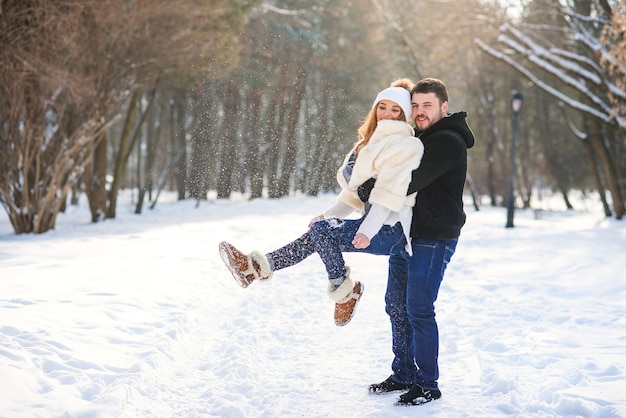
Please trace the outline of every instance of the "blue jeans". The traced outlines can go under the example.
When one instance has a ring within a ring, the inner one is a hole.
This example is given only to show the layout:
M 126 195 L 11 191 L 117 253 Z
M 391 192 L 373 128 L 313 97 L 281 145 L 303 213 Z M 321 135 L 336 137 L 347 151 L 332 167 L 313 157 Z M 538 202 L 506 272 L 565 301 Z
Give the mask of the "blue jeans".
M 412 243 L 413 257 L 405 251 L 390 256 L 387 290 L 385 295 L 386 311 L 390 318 L 392 330 L 392 348 L 394 355 L 392 366 L 395 380 L 402 383 L 416 383 L 427 389 L 433 389 L 438 387 L 437 381 L 439 376 L 438 363 L 439 337 L 434 306 L 446 267 L 455 251 L 458 239 L 437 240 L 413 239 Z
M 279 270 L 297 264 L 315 252 L 319 255 L 325 265 L 329 280 L 334 284 L 341 284 L 346 274 L 345 263 L 342 252 L 358 252 L 379 255 L 399 254 L 404 248 L 406 241 L 400 222 L 393 226 L 385 225 L 380 230 L 372 239 L 369 246 L 363 249 L 357 249 L 352 245 L 352 241 L 363 219 L 338 219 L 334 218 L 315 222 L 307 232 L 294 241 L 266 255 L 273 265 L 273 270 Z

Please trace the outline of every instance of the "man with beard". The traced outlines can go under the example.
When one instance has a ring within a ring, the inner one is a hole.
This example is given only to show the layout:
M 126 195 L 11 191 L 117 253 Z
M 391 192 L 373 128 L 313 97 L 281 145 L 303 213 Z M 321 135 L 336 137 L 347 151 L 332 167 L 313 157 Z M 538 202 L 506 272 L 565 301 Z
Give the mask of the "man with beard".
M 415 133 L 424 143 L 424 154 L 420 165 L 413 173 L 407 194 L 417 192 L 411 227 L 412 256 L 406 251 L 390 256 L 387 290 L 385 295 L 386 311 L 390 319 L 392 328 L 393 374 L 383 382 L 370 385 L 369 393 L 386 393 L 396 391 L 406 391 L 398 400 L 397 405 L 419 405 L 440 398 L 438 361 L 439 339 L 434 306 L 446 267 L 455 251 L 459 235 L 466 218 L 463 208 L 463 193 L 467 169 L 467 150 L 474 145 L 474 136 L 466 122 L 467 112 L 448 113 L 448 93 L 446 85 L 439 79 L 427 78 L 418 82 L 411 91 L 412 118 L 416 126 Z M 368 197 L 365 184 L 360 191 L 361 198 Z

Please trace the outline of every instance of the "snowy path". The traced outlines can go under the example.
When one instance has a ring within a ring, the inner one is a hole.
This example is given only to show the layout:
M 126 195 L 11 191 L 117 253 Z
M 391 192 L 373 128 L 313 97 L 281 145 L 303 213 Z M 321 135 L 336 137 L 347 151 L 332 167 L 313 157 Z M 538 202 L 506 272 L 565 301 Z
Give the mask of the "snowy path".
M 389 323 L 383 308 L 387 258 L 352 254 L 346 257 L 356 277 L 365 283 L 365 293 L 354 319 L 346 328 L 335 328 L 322 265 L 316 255 L 289 270 L 278 271 L 270 282 L 239 289 L 222 264 L 217 252 L 217 242 L 227 239 L 245 250 L 270 250 L 300 235 L 310 218 L 332 203 L 332 196 L 313 198 L 205 203 L 194 209 L 194 202 L 163 203 L 141 217 L 119 210 L 117 220 L 91 225 L 84 208 L 61 216 L 56 230 L 40 236 L 13 236 L 6 222 L 0 219 L 0 417 L 409 417 L 510 417 L 626 417 L 626 284 L 623 280 L 626 226 L 589 212 L 544 214 L 541 220 L 533 220 L 532 213 L 516 212 L 516 229 L 504 229 L 504 209 L 486 207 L 476 213 L 468 207 L 469 221 L 442 287 L 437 309 L 441 336 L 441 400 L 418 408 L 394 407 L 397 395 L 368 396 L 367 385 L 388 377 L 391 357 Z

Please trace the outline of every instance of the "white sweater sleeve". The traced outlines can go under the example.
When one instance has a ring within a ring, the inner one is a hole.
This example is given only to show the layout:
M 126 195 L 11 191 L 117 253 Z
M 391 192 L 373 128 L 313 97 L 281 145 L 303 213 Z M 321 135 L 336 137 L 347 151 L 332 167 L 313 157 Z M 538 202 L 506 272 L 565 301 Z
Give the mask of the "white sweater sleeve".
M 363 221 L 357 232 L 365 235 L 371 240 L 378 232 L 383 226 L 385 221 L 388 217 L 391 211 L 391 210 L 381 205 L 373 204 L 370 210 Z
M 323 214 L 324 218 L 337 218 L 342 219 L 346 218 L 354 212 L 355 210 L 353 207 L 345 203 L 338 201 L 337 203 L 324 211 Z

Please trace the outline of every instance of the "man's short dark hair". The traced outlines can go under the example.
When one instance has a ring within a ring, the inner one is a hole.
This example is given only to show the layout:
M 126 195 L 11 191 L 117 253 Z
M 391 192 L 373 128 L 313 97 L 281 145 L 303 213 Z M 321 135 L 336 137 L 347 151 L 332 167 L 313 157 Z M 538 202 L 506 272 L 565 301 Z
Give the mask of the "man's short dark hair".
M 442 104 L 443 103 L 448 101 L 448 91 L 446 86 L 444 82 L 438 79 L 434 78 L 424 78 L 416 83 L 411 92 L 411 96 L 415 93 L 434 93 Z

